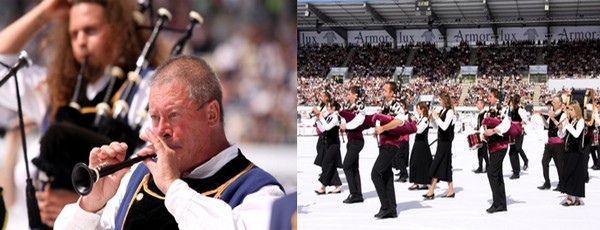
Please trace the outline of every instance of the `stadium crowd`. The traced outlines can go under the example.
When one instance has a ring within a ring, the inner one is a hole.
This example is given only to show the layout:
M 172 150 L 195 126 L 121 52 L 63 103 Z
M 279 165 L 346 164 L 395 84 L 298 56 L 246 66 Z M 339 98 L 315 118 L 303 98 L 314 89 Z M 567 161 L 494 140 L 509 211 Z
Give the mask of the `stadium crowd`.
M 362 85 L 366 96 L 366 103 L 371 106 L 379 106 L 382 99 L 374 97 L 386 81 L 391 79 L 399 81 L 399 77 L 394 75 L 395 68 L 401 66 L 410 66 L 414 68 L 409 82 L 402 82 L 401 90 L 397 97 L 407 100 L 408 104 L 413 104 L 420 94 L 435 94 L 434 90 L 447 90 L 456 105 L 473 106 L 478 98 L 483 98 L 490 87 L 498 87 L 501 83 L 505 95 L 520 94 L 523 105 L 534 105 L 534 101 L 538 100 L 538 105 L 542 105 L 561 90 L 550 90 L 542 81 L 539 98 L 534 98 L 535 84 L 523 79 L 528 73 L 529 65 L 548 64 L 549 78 L 599 78 L 599 57 L 600 39 L 575 41 L 558 41 L 539 43 L 528 41 L 505 42 L 498 44 L 488 44 L 480 43 L 470 46 L 466 43 L 461 43 L 454 47 L 438 48 L 433 44 L 429 43 L 410 44 L 394 48 L 389 44 L 350 46 L 332 45 L 309 46 L 299 47 L 297 90 L 298 105 L 312 106 L 317 103 L 316 96 L 324 89 L 343 99 L 344 91 L 352 85 Z M 475 84 L 470 84 L 463 102 L 459 101 L 463 90 L 459 80 L 460 65 L 478 65 L 478 76 Z M 344 65 L 349 68 L 348 75 L 343 83 L 343 87 L 338 87 L 339 83 L 332 80 L 326 80 L 329 67 L 339 67 Z M 471 53 L 477 48 L 476 54 Z M 509 97 L 503 99 L 508 102 Z

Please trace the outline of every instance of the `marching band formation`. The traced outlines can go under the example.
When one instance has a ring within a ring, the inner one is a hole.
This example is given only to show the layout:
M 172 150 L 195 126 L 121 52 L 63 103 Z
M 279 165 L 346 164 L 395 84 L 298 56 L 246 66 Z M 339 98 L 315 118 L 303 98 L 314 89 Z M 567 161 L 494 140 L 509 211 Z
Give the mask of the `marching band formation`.
M 336 168 L 342 167 L 348 182 L 349 196 L 341 202 L 348 204 L 363 202 L 359 166 L 359 155 L 365 144 L 364 130 L 373 128 L 379 151 L 371 172 L 371 178 L 380 202 L 380 209 L 373 217 L 380 219 L 397 217 L 393 172 L 392 167 L 399 169 L 397 182 L 411 182 L 410 190 L 428 190 L 423 196 L 423 200 L 434 200 L 434 191 L 439 181 L 447 181 L 449 190 L 440 198 L 452 198 L 456 197 L 452 176 L 452 145 L 454 138 L 454 128 L 457 116 L 449 94 L 443 91 L 435 95 L 441 108 L 433 110 L 425 101 L 417 102 L 414 115 L 407 112 L 406 103 L 395 98 L 399 86 L 391 81 L 384 84 L 382 92 L 383 106 L 374 114 L 365 114 L 361 86 L 353 86 L 348 90 L 343 108 L 328 91 L 322 94 L 320 107 L 313 107 L 312 115 L 318 118 L 315 125 L 319 137 L 315 164 L 321 167 L 320 181 L 321 185 L 315 192 L 318 196 L 330 193 L 341 193 L 341 184 Z M 598 136 L 600 103 L 594 100 L 595 96 L 593 90 L 573 90 L 567 95 L 557 95 L 547 105 L 548 113 L 541 114 L 548 137 L 544 148 L 542 163 L 544 182 L 538 189 L 543 190 L 550 189 L 549 162 L 553 159 L 559 176 L 558 186 L 554 190 L 568 195 L 562 206 L 578 206 L 583 204 L 581 198 L 585 197 L 585 183 L 590 179 L 587 170 L 589 154 L 593 155 L 594 170 L 600 169 L 596 153 L 598 149 Z M 511 180 L 520 179 L 522 157 L 524 170 L 528 169 L 529 161 L 522 147 L 525 134 L 524 126 L 528 120 L 526 110 L 520 106 L 520 95 L 511 95 L 509 106 L 502 105 L 502 92 L 493 88 L 488 91 L 486 100 L 480 98 L 476 104 L 478 109 L 477 124 L 472 134 L 466 136 L 470 150 L 477 150 L 478 166 L 474 173 L 486 173 L 492 193 L 492 205 L 485 211 L 489 213 L 507 211 L 506 193 L 502 169 L 505 156 L 508 151 L 512 172 Z M 341 164 L 340 137 L 344 143 L 344 134 L 348 136 L 346 156 Z M 410 156 L 410 165 L 402 163 L 404 158 L 408 159 L 408 138 L 414 133 L 414 142 Z M 430 143 L 428 136 L 430 126 L 437 130 L 437 139 Z M 436 141 L 437 147 L 433 157 L 430 147 Z M 326 192 L 327 186 L 336 186 L 333 190 Z M 406 150 L 402 150 L 402 142 L 406 142 Z

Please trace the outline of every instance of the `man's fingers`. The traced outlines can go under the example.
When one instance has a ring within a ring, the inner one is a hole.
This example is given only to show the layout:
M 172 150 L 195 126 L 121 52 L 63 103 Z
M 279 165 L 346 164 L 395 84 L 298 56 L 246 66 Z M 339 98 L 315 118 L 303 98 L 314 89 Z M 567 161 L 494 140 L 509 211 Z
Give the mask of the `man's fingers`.
M 165 150 L 165 144 L 162 140 L 161 138 L 154 134 L 151 130 L 147 129 L 146 129 L 145 133 L 149 140 L 153 145 L 158 155 L 158 152 L 161 152 Z

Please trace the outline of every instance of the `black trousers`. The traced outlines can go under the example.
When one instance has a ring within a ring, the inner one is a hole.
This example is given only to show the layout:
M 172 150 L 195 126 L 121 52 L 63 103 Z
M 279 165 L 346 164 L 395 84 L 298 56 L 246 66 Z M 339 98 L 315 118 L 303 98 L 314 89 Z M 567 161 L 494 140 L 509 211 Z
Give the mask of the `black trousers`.
M 339 143 L 334 143 L 332 144 L 326 144 L 326 149 L 323 156 L 323 160 L 321 165 L 322 171 L 319 180 L 324 186 L 341 186 L 341 181 L 338 174 L 336 164 L 336 160 L 338 156 L 339 158 L 340 152 L 340 148 Z
M 600 151 L 598 151 L 598 146 L 591 146 L 591 151 L 590 151 L 592 162 L 593 160 L 592 164 L 595 165 L 600 166 L 599 157 L 600 159 Z
M 492 206 L 497 207 L 506 208 L 506 197 L 505 186 L 503 177 L 502 166 L 503 161 L 506 155 L 506 149 L 502 149 L 495 152 L 489 154 L 490 165 L 488 165 L 487 170 L 487 174 L 493 197 L 493 201 Z
M 523 158 L 524 162 L 528 162 L 528 160 L 522 148 L 524 135 L 520 134 L 515 137 L 515 143 L 514 145 L 510 145 L 509 156 L 510 161 L 513 173 L 517 174 L 520 173 L 521 168 L 520 164 L 519 155 Z
M 408 164 L 409 152 L 409 142 L 405 141 L 401 141 L 397 153 L 393 160 L 393 167 L 399 170 L 400 170 L 400 177 L 408 177 L 408 173 L 407 168 Z
M 564 144 L 546 144 L 545 147 L 542 160 L 542 165 L 544 180 L 544 184 L 550 184 L 549 173 L 549 164 L 551 159 L 553 159 L 556 166 L 558 176 L 559 180 L 559 184 L 560 184 L 562 173 L 564 166 Z
M 483 169 L 482 166 L 483 160 L 485 160 L 486 168 L 486 170 L 489 165 L 489 160 L 488 153 L 487 142 L 483 142 L 483 146 L 478 149 L 478 167 L 479 169 Z
M 397 153 L 398 148 L 394 146 L 385 144 L 379 148 L 379 154 L 376 159 L 372 169 L 371 177 L 373 182 L 380 201 L 381 205 L 380 211 L 396 211 L 396 203 L 394 186 L 393 177 L 393 173 L 391 165 L 392 164 L 392 160 Z
M 344 159 L 343 164 L 343 168 L 348 184 L 349 189 L 351 194 L 358 195 L 362 195 L 361 186 L 360 174 L 359 169 L 359 152 L 363 149 L 364 145 L 364 139 L 353 139 L 348 141 L 347 146 L 347 152 Z

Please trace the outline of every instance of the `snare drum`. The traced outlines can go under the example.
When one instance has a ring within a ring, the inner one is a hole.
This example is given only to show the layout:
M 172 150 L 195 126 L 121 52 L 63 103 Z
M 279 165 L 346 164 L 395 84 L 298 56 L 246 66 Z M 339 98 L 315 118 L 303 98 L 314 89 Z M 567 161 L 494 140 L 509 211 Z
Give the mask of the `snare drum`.
M 474 150 L 478 149 L 483 146 L 483 143 L 481 141 L 480 134 L 481 133 L 477 132 L 467 136 L 469 147 L 470 150 Z

